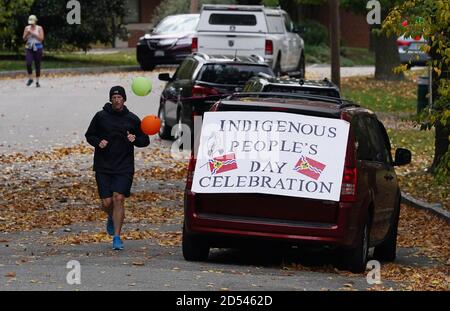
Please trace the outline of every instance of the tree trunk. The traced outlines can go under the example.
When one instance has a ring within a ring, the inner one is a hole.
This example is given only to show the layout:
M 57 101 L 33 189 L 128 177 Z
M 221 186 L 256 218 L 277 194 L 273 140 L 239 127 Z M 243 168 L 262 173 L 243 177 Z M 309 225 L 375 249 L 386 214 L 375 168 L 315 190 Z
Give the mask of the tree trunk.
M 376 34 L 378 35 L 374 35 L 375 62 L 375 79 L 379 80 L 398 81 L 403 79 L 404 77 L 403 73 L 398 74 L 394 73 L 394 69 L 400 65 L 400 59 L 396 42 L 396 37 L 386 37 L 384 34 L 380 35 Z
M 198 0 L 191 0 L 190 3 L 190 13 L 193 14 L 198 13 L 199 11 L 199 4 Z
M 435 127 L 435 146 L 433 164 L 432 162 L 431 171 L 435 172 L 443 156 L 448 150 L 449 146 L 450 128 L 450 124 L 444 125 L 437 121 Z M 437 73 L 433 71 L 433 83 L 432 87 L 433 97 L 433 103 L 440 98 L 437 92 L 441 79 L 450 79 L 450 71 L 443 71 L 440 77 Z
M 331 71 L 332 81 L 337 87 L 341 88 L 340 73 L 340 42 L 341 38 L 340 33 L 340 23 L 339 4 L 339 0 L 329 0 L 330 28 L 330 37 L 331 59 Z
M 400 57 L 398 52 L 398 48 L 396 43 L 397 37 L 394 36 L 388 37 L 384 34 L 382 34 L 378 31 L 381 27 L 381 25 L 374 25 L 373 28 L 376 31 L 372 34 L 373 39 L 372 43 L 375 51 L 375 80 L 381 80 L 396 81 L 403 80 L 404 76 L 403 73 L 398 74 L 394 73 L 393 69 L 400 65 Z M 388 10 L 384 10 L 381 15 L 381 19 L 384 21 L 388 14 Z
M 435 127 L 435 152 L 432 167 L 432 171 L 436 171 L 435 170 L 438 166 L 444 154 L 448 151 L 449 145 L 450 127 L 449 125 L 445 126 L 444 127 L 441 123 L 437 123 Z
M 112 16 L 112 21 L 111 19 L 112 27 L 112 31 L 111 44 L 112 48 L 116 48 L 116 43 L 117 32 L 116 25 L 116 21 L 114 16 Z

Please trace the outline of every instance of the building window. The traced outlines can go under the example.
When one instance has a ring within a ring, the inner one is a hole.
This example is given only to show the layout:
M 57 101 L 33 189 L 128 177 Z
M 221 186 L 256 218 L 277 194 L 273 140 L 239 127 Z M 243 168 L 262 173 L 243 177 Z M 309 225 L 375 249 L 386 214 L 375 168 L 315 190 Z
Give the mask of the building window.
M 134 23 L 139 23 L 140 21 L 140 9 L 139 0 L 125 0 L 125 5 L 127 12 L 124 18 L 124 22 L 125 24 Z

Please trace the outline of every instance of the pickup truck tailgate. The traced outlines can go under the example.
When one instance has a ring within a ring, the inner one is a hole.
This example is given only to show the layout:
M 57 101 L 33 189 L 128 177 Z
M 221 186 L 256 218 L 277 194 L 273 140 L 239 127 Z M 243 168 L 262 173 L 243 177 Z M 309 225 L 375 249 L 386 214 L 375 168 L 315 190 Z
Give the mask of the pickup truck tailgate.
M 249 56 L 253 54 L 264 56 L 265 50 L 265 36 L 257 34 L 245 33 L 234 34 L 213 32 L 198 32 L 198 51 L 207 54 L 217 54 L 234 55 L 237 50 L 237 55 L 244 56 Z

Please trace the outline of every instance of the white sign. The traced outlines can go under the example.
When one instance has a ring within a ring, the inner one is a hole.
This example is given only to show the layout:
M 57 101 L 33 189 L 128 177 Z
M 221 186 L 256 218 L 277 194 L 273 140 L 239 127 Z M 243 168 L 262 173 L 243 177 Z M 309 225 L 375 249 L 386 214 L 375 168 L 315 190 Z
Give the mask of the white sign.
M 338 119 L 323 118 L 279 112 L 205 112 L 192 188 L 193 193 L 261 193 L 339 201 L 349 127 L 348 122 Z

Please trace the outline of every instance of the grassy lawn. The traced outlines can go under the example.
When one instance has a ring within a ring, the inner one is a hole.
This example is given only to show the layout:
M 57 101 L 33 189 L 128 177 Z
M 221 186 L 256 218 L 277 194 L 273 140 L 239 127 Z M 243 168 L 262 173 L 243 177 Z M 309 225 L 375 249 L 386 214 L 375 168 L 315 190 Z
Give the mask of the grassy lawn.
M 366 77 L 348 78 L 342 80 L 342 93 L 345 98 L 352 100 L 361 105 L 374 111 L 389 112 L 403 112 L 414 113 L 417 108 L 417 86 L 415 81 L 416 77 L 409 75 L 405 81 L 398 82 L 382 81 L 378 81 L 373 78 Z
M 42 66 L 44 69 L 99 66 L 138 65 L 134 50 L 129 51 L 119 51 L 113 54 L 89 54 L 69 52 L 51 52 L 45 51 L 44 60 Z M 374 55 L 366 49 L 360 48 L 356 48 L 342 47 L 342 56 L 341 61 L 343 66 L 374 65 Z M 306 62 L 309 64 L 330 63 L 330 51 L 328 46 L 305 46 Z M 24 57 L 23 53 L 18 55 L 14 53 L 0 51 L 0 71 L 20 70 L 24 70 Z
M 86 67 L 107 66 L 114 66 L 127 65 L 129 66 L 138 65 L 134 51 L 119 51 L 115 53 L 101 54 L 89 54 L 69 52 L 61 53 L 63 52 L 45 52 L 42 67 L 43 69 L 66 68 Z M 0 52 L 0 71 L 19 70 L 25 70 L 25 62 L 23 54 L 18 55 L 8 52 Z
M 367 66 L 375 64 L 374 57 L 373 53 L 364 48 L 341 47 L 341 66 L 347 67 L 358 66 Z M 305 52 L 306 60 L 307 64 L 324 64 L 322 63 L 330 64 L 330 47 L 323 45 L 315 46 L 305 45 Z
M 450 180 L 439 185 L 435 181 L 433 177 L 427 170 L 432 164 L 434 153 L 434 131 L 422 131 L 414 125 L 413 118 L 416 112 L 417 92 L 416 78 L 424 73 L 420 72 L 406 72 L 405 81 L 397 82 L 377 81 L 373 78 L 365 77 L 347 78 L 342 80 L 342 89 L 344 97 L 354 101 L 362 106 L 374 110 L 387 129 L 392 144 L 393 150 L 400 147 L 409 149 L 412 153 L 412 164 L 396 168 L 401 188 L 405 192 L 421 200 L 432 203 L 441 203 L 446 209 L 450 211 L 450 202 L 449 198 Z
M 434 131 L 422 131 L 415 128 L 413 129 L 387 129 L 389 135 L 392 143 L 393 149 L 400 147 L 409 149 L 412 153 L 412 162 L 408 165 L 396 168 L 397 173 L 402 191 L 406 192 L 415 197 L 431 203 L 440 203 L 448 210 L 450 210 L 450 201 L 449 197 L 450 183 L 450 179 L 442 184 L 437 184 L 431 174 L 426 171 L 432 163 L 434 152 Z

